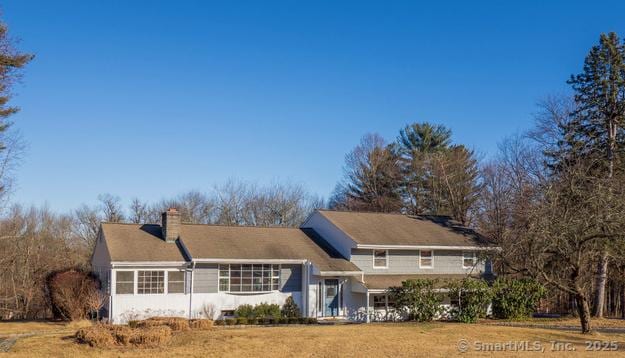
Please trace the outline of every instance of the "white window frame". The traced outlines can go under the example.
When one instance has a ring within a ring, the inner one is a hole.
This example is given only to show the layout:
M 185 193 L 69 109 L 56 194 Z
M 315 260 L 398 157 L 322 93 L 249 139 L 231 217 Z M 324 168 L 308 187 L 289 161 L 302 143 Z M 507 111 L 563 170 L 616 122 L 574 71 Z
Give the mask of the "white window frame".
M 145 296 L 159 296 L 166 295 L 167 293 L 168 280 L 166 279 L 168 278 L 167 271 L 169 270 L 161 269 L 153 269 L 149 268 L 151 269 L 140 269 L 136 270 L 135 275 L 136 280 L 135 283 L 135 293 L 136 295 Z M 154 271 L 158 272 L 159 271 L 163 272 L 163 292 L 161 293 L 139 293 L 139 285 L 138 281 L 139 277 L 139 272 L 141 271 Z
M 165 275 L 165 283 L 166 285 L 164 289 L 165 293 L 165 294 L 178 295 L 184 295 L 186 291 L 186 274 L 185 270 L 165 270 L 166 274 Z M 183 284 L 182 292 L 178 292 L 172 293 L 169 292 L 169 274 L 172 272 L 181 272 L 183 276 L 182 279 L 182 286 Z
M 231 291 L 231 268 L 232 264 L 218 264 L 217 270 L 218 274 L 217 286 L 218 292 L 237 294 L 256 294 L 263 293 L 280 292 L 282 285 L 282 264 L 250 264 L 251 265 L 267 265 L 271 266 L 270 272 L 272 272 L 270 279 L 271 290 L 253 291 Z M 274 277 L 273 273 L 275 265 L 278 269 L 278 289 L 276 290 L 273 289 L 273 283 Z M 221 278 L 228 278 L 228 290 L 222 290 L 221 288 Z M 228 266 L 228 277 L 221 276 L 222 266 Z M 249 264 L 236 264 L 240 266 Z M 252 282 L 252 288 L 254 285 Z
M 434 259 L 435 253 L 434 255 L 434 250 L 419 250 L 418 264 L 420 269 L 433 269 L 434 267 Z M 431 254 L 430 258 L 431 260 L 431 264 L 428 266 L 426 266 L 422 265 L 422 260 L 421 262 L 422 257 L 421 253 L 423 252 L 421 251 L 429 251 Z
M 113 271 L 114 273 L 114 277 L 115 281 L 114 286 L 115 284 L 114 290 L 115 288 L 115 295 L 132 295 L 136 294 L 137 290 L 137 275 L 136 270 L 118 269 L 117 269 Z M 118 282 L 117 277 L 117 272 L 132 272 L 133 274 L 133 292 L 131 293 L 119 293 L 117 290 L 117 286 Z
M 386 269 L 388 268 L 389 260 L 389 250 L 387 249 L 373 249 L 372 252 L 372 267 L 375 269 Z M 378 251 L 384 251 L 385 253 L 385 265 L 383 266 L 376 266 L 376 252 L 380 252 Z
M 462 268 L 465 269 L 471 269 L 475 267 L 477 263 L 477 256 L 475 251 L 463 251 L 461 259 L 462 259 Z M 466 254 L 470 254 L 472 255 L 473 265 L 469 266 L 465 266 L 465 255 L 468 255 Z

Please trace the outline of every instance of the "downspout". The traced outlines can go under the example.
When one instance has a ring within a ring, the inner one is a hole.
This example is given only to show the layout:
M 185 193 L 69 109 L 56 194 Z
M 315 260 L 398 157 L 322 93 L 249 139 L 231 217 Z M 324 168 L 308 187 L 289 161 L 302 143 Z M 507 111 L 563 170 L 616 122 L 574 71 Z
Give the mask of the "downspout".
M 192 301 L 193 291 L 194 279 L 193 275 L 194 275 L 195 266 L 196 262 L 194 261 L 193 260 L 190 275 L 190 281 L 189 300 L 189 319 L 192 319 Z
M 369 291 L 367 288 L 366 297 L 366 323 L 370 323 L 370 317 L 369 313 L 370 307 L 369 309 L 370 303 L 370 296 Z

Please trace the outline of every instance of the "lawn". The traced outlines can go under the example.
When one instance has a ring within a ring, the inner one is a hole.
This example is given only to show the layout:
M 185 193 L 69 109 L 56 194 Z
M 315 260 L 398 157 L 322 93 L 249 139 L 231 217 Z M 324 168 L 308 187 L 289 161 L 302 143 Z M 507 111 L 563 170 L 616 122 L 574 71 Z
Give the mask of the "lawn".
M 592 356 L 616 356 L 625 352 L 625 333 L 597 333 L 591 336 L 585 336 L 575 332 L 523 327 L 507 327 L 488 324 L 430 323 L 421 324 L 411 323 L 343 325 L 329 326 L 290 326 L 286 327 L 216 328 L 206 331 L 178 332 L 168 346 L 155 349 L 122 348 L 105 350 L 92 348 L 75 343 L 73 336 L 77 325 L 64 325 L 56 323 L 36 323 L 0 323 L 0 336 L 13 333 L 39 332 L 35 336 L 20 338 L 8 354 L 0 354 L 9 357 L 87 357 L 91 356 L 116 357 L 225 356 L 313 356 L 317 357 L 354 356 L 447 356 L 459 355 L 458 343 L 462 338 L 469 343 L 469 352 L 462 356 L 476 356 L 475 342 L 502 343 L 513 341 L 542 342 L 546 352 L 533 355 L 563 357 L 588 355 L 585 342 L 589 340 L 619 343 L 619 352 L 593 352 Z M 574 352 L 551 352 L 551 341 L 573 343 Z M 500 356 L 527 356 L 532 354 L 507 351 L 494 354 Z

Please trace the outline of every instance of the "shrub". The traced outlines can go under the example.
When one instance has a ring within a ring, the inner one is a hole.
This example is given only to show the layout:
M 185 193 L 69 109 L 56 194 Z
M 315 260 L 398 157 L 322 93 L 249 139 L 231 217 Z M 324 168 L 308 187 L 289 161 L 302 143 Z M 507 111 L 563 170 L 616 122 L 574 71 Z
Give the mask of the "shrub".
M 223 326 L 225 322 L 223 321 L 225 320 L 216 320 L 215 322 L 214 320 L 214 325 L 217 326 Z
M 157 326 L 141 329 L 137 329 L 132 334 L 130 342 L 135 345 L 145 347 L 157 347 L 169 343 L 171 338 L 172 330 L 167 326 Z
M 272 325 L 276 323 L 276 319 L 272 317 L 266 317 L 262 318 L 262 324 L 268 325 Z
M 193 329 L 204 330 L 211 329 L 213 325 L 213 321 L 210 319 L 194 319 L 189 322 L 189 324 L 192 330 Z
M 449 296 L 453 298 L 458 298 L 459 302 L 458 307 L 453 307 L 450 313 L 452 318 L 461 322 L 468 323 L 473 323 L 486 316 L 487 308 L 492 298 L 492 290 L 484 280 L 468 278 L 452 283 L 449 288 Z
M 307 318 L 306 319 L 306 323 L 309 324 L 316 324 L 318 323 L 317 318 L 309 317 Z
M 389 294 L 395 302 L 398 309 L 404 313 L 407 319 L 421 322 L 432 321 L 441 311 L 442 296 L 439 293 L 434 291 L 434 287 L 437 281 L 429 279 L 415 279 L 402 282 L 402 287 L 390 287 Z
M 303 317 L 299 317 L 298 319 L 297 317 L 297 323 L 300 324 L 307 324 L 307 318 Z
M 239 325 L 246 325 L 248 323 L 248 319 L 245 317 L 237 317 L 236 320 L 236 324 Z
M 493 300 L 492 304 L 493 314 L 497 318 L 518 320 L 528 318 L 535 311 L 537 306 L 546 293 L 544 286 L 537 282 L 531 279 L 521 279 L 499 278 L 493 283 Z
M 251 325 L 255 325 L 258 324 L 259 320 L 260 319 L 254 318 L 249 318 L 247 322 L 247 324 Z
M 75 335 L 76 339 L 81 343 L 88 344 L 93 347 L 109 347 L 113 346 L 117 343 L 110 330 L 104 326 L 100 325 L 96 325 L 96 326 L 84 328 L 78 330 Z
M 48 299 L 55 317 L 65 320 L 74 321 L 88 318 L 92 314 L 96 315 L 105 302 L 105 297 L 100 291 L 100 282 L 93 274 L 77 269 L 70 269 L 51 273 L 46 277 L 46 284 Z
M 128 326 L 132 328 L 136 328 L 138 324 L 141 321 L 137 320 L 129 320 L 127 324 L 128 324 Z
M 288 318 L 284 317 L 280 317 L 277 321 L 278 324 L 288 324 Z
M 269 317 L 274 319 L 281 317 L 281 313 L 280 306 L 276 304 L 260 303 L 254 307 L 254 316 L 257 318 L 265 318 Z
M 228 318 L 224 320 L 225 325 L 232 325 L 236 324 L 237 320 L 233 318 Z
M 98 347 L 105 348 L 117 345 L 126 346 L 133 345 L 139 347 L 156 347 L 168 343 L 171 338 L 172 330 L 166 326 L 158 326 L 138 328 L 133 328 L 126 326 L 100 325 L 96 325 L 91 327 L 83 328 L 77 331 L 75 335 L 76 339 L 81 343 L 88 344 L 93 347 Z
M 288 296 L 286 300 L 283 306 L 282 305 L 281 313 L 283 317 L 293 318 L 297 318 L 301 316 L 300 311 L 298 306 L 295 302 L 292 296 Z
M 251 318 L 255 315 L 253 306 L 249 304 L 245 304 L 238 306 L 236 310 L 234 311 L 234 315 L 237 317 Z

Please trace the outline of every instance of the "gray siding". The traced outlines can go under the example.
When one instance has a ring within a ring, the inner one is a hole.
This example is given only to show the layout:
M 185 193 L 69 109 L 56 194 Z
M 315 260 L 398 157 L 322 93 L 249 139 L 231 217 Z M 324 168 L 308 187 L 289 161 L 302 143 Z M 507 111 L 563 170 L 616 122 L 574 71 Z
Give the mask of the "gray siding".
M 281 292 L 298 292 L 302 290 L 302 265 L 298 264 L 293 265 L 281 265 Z
M 214 264 L 209 265 L 205 265 L 195 268 L 193 276 L 194 283 L 193 284 L 193 293 L 214 293 L 218 292 L 218 265 Z
M 388 250 L 388 268 L 373 268 L 373 251 L 369 249 L 352 249 L 351 261 L 361 269 L 365 274 L 462 274 L 471 272 L 475 273 L 484 271 L 484 264 L 478 264 L 473 270 L 469 269 L 463 269 L 462 265 L 463 259 L 463 251 L 443 250 L 433 250 L 433 268 L 429 269 L 419 269 L 419 254 L 418 250 Z

